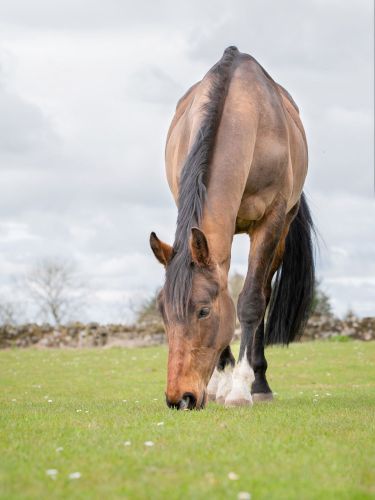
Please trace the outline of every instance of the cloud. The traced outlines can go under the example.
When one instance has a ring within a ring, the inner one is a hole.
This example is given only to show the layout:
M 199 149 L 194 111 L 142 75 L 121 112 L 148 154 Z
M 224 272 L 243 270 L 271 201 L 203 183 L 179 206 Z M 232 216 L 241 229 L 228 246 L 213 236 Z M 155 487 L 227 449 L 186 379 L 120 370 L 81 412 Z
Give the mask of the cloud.
M 56 140 L 52 132 L 51 126 L 46 118 L 37 106 L 33 105 L 10 93 L 0 87 L 0 149 L 3 155 L 14 155 L 27 153 L 32 154 L 37 148 L 45 150 L 49 142 Z
M 137 100 L 141 100 L 147 103 L 155 103 L 161 105 L 165 104 L 169 105 L 174 100 L 178 100 L 184 91 L 183 87 L 176 82 L 172 77 L 160 68 L 156 66 L 149 66 L 134 73 L 130 81 L 128 89 L 128 95 L 134 96 Z
M 353 60 L 368 67 L 368 59 L 371 49 L 372 4 L 366 0 L 360 0 L 355 3 L 335 0 L 302 2 L 295 0 L 289 0 L 287 4 L 278 2 L 266 3 L 261 0 L 253 0 L 252 2 L 236 1 L 225 6 L 211 22 L 199 24 L 191 33 L 189 40 L 190 54 L 192 58 L 201 58 L 208 62 L 218 58 L 220 49 L 234 43 L 243 51 L 250 53 L 266 63 L 270 67 L 304 70 L 322 72 L 335 72 L 346 71 Z M 356 49 L 360 46 L 364 49 L 361 53 Z

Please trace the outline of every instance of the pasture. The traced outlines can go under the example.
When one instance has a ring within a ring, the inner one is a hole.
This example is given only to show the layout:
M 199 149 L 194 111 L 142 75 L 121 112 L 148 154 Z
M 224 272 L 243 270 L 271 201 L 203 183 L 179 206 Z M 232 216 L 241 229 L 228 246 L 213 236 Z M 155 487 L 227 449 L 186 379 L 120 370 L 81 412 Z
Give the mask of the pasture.
M 269 383 L 277 395 L 274 403 L 245 408 L 226 409 L 211 402 L 204 411 L 182 412 L 166 409 L 164 394 L 167 347 L 135 349 L 80 350 L 12 350 L 0 352 L 1 421 L 0 426 L 0 497 L 6 499 L 37 498 L 110 498 L 227 499 L 248 498 L 246 491 L 252 499 L 375 498 L 375 343 L 326 341 L 293 345 L 289 348 L 268 348 Z

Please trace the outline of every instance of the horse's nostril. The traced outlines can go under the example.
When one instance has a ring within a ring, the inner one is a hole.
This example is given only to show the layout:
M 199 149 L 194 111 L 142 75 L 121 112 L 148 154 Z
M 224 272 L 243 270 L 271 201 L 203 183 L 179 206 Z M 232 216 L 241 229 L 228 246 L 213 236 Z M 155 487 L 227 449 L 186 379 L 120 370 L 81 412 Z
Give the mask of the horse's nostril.
M 179 409 L 184 410 L 190 410 L 195 408 L 196 406 L 196 400 L 195 396 L 191 393 L 185 393 L 183 396 L 183 397 L 179 404 Z

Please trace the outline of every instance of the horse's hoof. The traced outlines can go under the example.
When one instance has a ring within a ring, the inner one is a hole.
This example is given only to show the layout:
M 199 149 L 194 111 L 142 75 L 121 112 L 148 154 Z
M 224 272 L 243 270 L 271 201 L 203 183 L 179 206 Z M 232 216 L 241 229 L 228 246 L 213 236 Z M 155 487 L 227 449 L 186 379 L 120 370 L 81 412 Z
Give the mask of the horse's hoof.
M 207 401 L 210 402 L 215 402 L 216 400 L 216 393 L 208 393 L 207 397 Z
M 274 397 L 272 392 L 267 392 L 269 393 L 254 393 L 252 394 L 252 398 L 254 403 L 265 402 L 269 402 L 273 401 Z
M 252 400 L 250 399 L 245 398 L 229 399 L 227 398 L 225 401 L 225 407 L 227 408 L 231 407 L 235 407 L 252 406 Z

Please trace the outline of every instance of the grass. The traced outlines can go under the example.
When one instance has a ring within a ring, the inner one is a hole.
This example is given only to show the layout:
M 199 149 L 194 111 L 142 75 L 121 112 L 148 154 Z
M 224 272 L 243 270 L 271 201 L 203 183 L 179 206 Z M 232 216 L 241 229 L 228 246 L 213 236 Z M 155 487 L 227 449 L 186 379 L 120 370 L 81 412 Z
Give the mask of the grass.
M 163 396 L 166 364 L 166 347 L 138 349 L 80 350 L 13 350 L 0 352 L 0 497 L 6 499 L 41 498 L 130 499 L 236 499 L 240 491 L 251 492 L 252 499 L 375 498 L 375 343 L 345 342 L 327 342 L 296 344 L 287 349 L 273 348 L 268 350 L 269 382 L 278 395 L 275 403 L 228 410 L 211 403 L 206 410 L 199 412 L 179 412 L 166 409 Z M 55 480 L 45 473 L 49 468 L 58 470 Z M 69 479 L 69 473 L 80 472 L 80 479 Z M 227 478 L 230 471 L 238 476 L 237 481 Z M 145 446 L 144 441 L 154 441 L 154 447 Z M 124 441 L 131 441 L 131 446 L 125 446 Z

